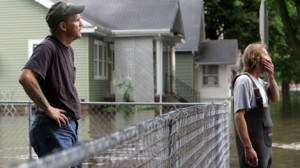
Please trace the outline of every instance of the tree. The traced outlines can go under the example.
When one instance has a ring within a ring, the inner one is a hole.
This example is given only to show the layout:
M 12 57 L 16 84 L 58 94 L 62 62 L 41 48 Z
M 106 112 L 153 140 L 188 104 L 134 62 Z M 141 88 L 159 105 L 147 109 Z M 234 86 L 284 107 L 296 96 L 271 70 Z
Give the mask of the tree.
M 285 37 L 286 42 L 292 50 L 294 55 L 298 57 L 300 60 L 300 0 L 277 0 L 277 4 L 279 11 L 280 16 L 283 24 L 283 30 L 285 34 L 286 39 Z
M 250 43 L 255 42 L 260 40 L 259 35 L 259 28 L 258 11 L 260 4 L 260 0 L 205 0 L 205 14 L 206 30 L 206 34 L 207 38 L 212 39 L 219 39 L 222 35 L 226 39 L 238 39 L 239 44 L 239 48 L 243 49 Z
M 277 5 L 283 26 L 283 31 L 285 35 L 285 39 L 286 43 L 289 47 L 292 61 L 296 60 L 294 61 L 296 62 L 290 63 L 295 67 L 290 69 L 294 69 L 294 73 L 290 75 L 293 77 L 293 82 L 299 82 L 300 80 L 300 67 L 299 69 L 300 61 L 300 0 L 277 0 Z M 283 80 L 282 84 L 283 98 L 288 100 L 289 96 L 289 87 L 288 85 L 291 80 Z
M 290 82 L 296 82 L 296 83 L 300 81 L 300 59 L 299 54 L 295 48 L 299 44 L 297 38 L 299 38 L 299 22 L 297 25 L 295 21 L 296 15 L 295 4 L 288 0 L 283 4 L 279 4 L 277 0 L 269 0 L 267 5 L 269 13 L 270 33 L 270 44 L 269 48 L 271 52 L 275 65 L 277 72 L 277 76 L 281 79 L 282 93 L 283 100 L 285 101 L 284 104 L 288 104 L 289 98 L 289 86 Z M 292 12 L 291 17 L 286 15 L 289 10 L 291 14 Z M 294 31 L 294 32 L 287 35 L 288 31 Z M 289 20 L 284 19 L 283 16 L 288 18 Z M 284 5 L 280 7 L 278 5 Z M 292 25 L 286 25 L 288 24 L 294 24 Z M 293 30 L 298 28 L 298 30 Z M 299 4 L 298 7 L 299 10 Z
M 267 4 L 269 16 L 269 50 L 273 59 L 276 69 L 276 75 L 280 80 L 282 84 L 282 93 L 284 97 L 283 100 L 287 100 L 289 96 L 289 84 L 291 81 L 298 82 L 300 81 L 300 50 L 299 52 L 300 24 L 300 0 L 266 0 Z M 244 49 L 249 43 L 260 41 L 259 34 L 259 14 L 260 0 L 206 0 L 205 4 L 206 34 L 208 39 L 218 39 L 222 36 L 226 39 L 234 38 L 238 40 L 240 49 Z

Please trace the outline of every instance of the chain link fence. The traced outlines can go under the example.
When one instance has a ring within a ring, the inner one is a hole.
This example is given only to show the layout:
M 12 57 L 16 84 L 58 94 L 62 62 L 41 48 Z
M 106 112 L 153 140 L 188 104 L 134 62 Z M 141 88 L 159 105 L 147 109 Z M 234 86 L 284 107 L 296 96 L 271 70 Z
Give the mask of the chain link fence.
M 23 161 L 27 160 L 29 157 L 29 151 L 30 149 L 28 143 L 28 131 L 29 127 L 28 108 L 30 104 L 23 102 L 22 103 L 16 102 L 10 102 L 13 98 L 14 92 L 2 91 L 0 93 L 0 167 L 7 167 L 7 164 L 16 160 Z
M 79 162 L 85 167 L 190 167 L 229 167 L 229 120 L 228 116 L 229 110 L 228 105 L 224 104 L 218 104 L 180 103 L 176 104 L 166 103 L 159 104 L 155 103 L 82 103 L 82 117 L 80 120 L 79 138 L 82 144 L 71 149 L 57 153 L 35 161 L 18 166 L 21 167 L 67 167 L 75 164 Z M 24 143 L 23 147 L 28 150 L 25 158 L 29 158 L 28 147 L 28 143 Z M 28 131 L 24 131 L 22 139 L 27 139 L 28 135 Z M 159 115 L 160 111 L 164 114 Z

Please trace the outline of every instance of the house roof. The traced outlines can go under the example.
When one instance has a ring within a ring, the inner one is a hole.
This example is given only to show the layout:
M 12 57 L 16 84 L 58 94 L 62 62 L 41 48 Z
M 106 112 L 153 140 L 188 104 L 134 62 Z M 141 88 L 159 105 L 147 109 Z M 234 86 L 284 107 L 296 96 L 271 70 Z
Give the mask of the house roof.
M 181 17 L 177 17 L 180 11 L 178 0 L 84 0 L 86 1 L 78 0 L 69 0 L 70 3 L 85 5 L 86 7 L 82 15 L 83 17 L 91 23 L 104 28 L 110 29 L 112 33 L 119 34 L 124 34 L 125 31 L 129 32 L 134 33 L 146 34 L 152 32 L 161 33 L 165 33 L 178 32 L 183 34 L 183 24 L 175 24 L 181 21 Z M 59 0 L 52 0 L 52 2 L 56 2 Z
M 199 51 L 197 55 L 196 62 L 198 64 L 206 65 L 217 64 L 235 64 L 237 59 L 238 48 L 238 44 L 237 40 L 233 39 L 235 40 L 216 40 L 201 42 L 199 46 Z
M 199 42 L 200 38 L 201 24 L 203 21 L 201 22 L 202 18 L 201 20 L 203 9 L 203 0 L 179 0 L 180 4 L 181 13 L 183 20 L 184 29 L 185 35 L 185 43 L 176 45 L 176 51 L 197 51 L 198 49 Z

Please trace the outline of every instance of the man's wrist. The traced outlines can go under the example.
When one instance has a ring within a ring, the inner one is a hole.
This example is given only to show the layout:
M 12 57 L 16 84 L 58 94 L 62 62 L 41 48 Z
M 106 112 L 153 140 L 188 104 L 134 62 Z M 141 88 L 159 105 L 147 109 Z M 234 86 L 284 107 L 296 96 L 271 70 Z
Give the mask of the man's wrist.
M 252 145 L 244 145 L 244 149 L 247 150 L 253 149 Z
M 45 107 L 47 108 L 45 110 L 47 115 L 48 114 L 51 112 L 51 108 L 53 108 L 49 105 Z
M 268 80 L 271 81 L 275 79 L 274 76 L 274 74 L 269 74 L 268 76 Z

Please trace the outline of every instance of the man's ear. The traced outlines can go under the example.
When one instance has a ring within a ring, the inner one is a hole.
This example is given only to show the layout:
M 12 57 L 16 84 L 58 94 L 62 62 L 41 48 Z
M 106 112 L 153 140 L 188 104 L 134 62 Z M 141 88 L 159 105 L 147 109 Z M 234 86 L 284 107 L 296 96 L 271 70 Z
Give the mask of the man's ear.
M 59 27 L 62 31 L 66 31 L 67 29 L 66 23 L 63 21 L 62 20 L 59 24 Z
M 256 60 L 255 62 L 254 60 L 253 63 L 251 65 L 251 69 L 252 69 L 256 68 L 257 64 Z

